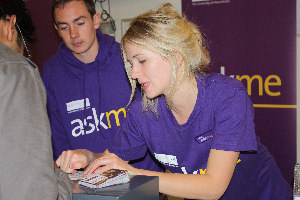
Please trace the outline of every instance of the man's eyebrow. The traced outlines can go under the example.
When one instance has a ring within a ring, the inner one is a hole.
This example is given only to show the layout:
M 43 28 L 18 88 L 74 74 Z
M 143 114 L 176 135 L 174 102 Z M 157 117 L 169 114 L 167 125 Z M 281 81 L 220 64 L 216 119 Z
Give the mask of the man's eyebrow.
M 76 22 L 80 20 L 81 19 L 86 19 L 86 17 L 85 16 L 81 16 L 79 17 L 74 19 L 73 22 Z
M 64 22 L 57 22 L 56 24 L 57 26 L 62 25 L 66 25 L 68 23 Z
M 85 16 L 81 16 L 79 17 L 74 19 L 73 22 L 76 22 L 82 19 L 86 19 L 86 17 Z M 66 22 L 57 22 L 58 27 L 60 25 L 65 25 L 69 23 Z

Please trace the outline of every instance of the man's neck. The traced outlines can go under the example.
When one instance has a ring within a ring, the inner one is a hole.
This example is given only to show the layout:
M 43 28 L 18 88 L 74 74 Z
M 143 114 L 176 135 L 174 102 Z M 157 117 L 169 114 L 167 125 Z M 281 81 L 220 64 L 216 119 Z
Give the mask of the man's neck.
M 18 43 L 14 43 L 6 41 L 0 39 L 1 44 L 2 43 L 16 52 L 21 54 L 22 56 L 24 52 L 24 48 L 22 47 L 20 47 L 16 44 Z

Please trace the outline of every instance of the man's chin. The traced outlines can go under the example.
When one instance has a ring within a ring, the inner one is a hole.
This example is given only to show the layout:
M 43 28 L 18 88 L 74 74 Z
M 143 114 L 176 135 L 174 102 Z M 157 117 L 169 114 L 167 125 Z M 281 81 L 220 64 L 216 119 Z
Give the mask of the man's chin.
M 88 50 L 72 50 L 73 54 L 79 55 L 84 53 Z

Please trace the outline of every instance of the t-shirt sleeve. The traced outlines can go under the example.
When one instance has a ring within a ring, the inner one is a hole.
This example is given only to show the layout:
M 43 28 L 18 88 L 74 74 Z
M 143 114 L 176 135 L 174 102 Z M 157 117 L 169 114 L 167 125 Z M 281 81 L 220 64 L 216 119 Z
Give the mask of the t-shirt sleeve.
M 245 88 L 243 86 L 240 81 L 234 80 L 224 85 L 217 89 L 216 95 L 215 114 L 214 133 L 212 146 L 211 148 L 219 150 L 234 151 L 257 151 L 257 144 L 253 119 L 254 113 L 253 106 Z
M 124 160 L 126 161 L 135 160 L 144 157 L 147 151 L 147 147 L 143 136 L 141 131 L 141 127 L 135 119 L 133 115 L 138 113 L 136 112 L 129 111 L 127 112 L 127 116 L 126 118 L 121 126 L 121 128 L 114 138 L 113 142 L 111 144 L 108 149 L 111 153 L 114 153 Z

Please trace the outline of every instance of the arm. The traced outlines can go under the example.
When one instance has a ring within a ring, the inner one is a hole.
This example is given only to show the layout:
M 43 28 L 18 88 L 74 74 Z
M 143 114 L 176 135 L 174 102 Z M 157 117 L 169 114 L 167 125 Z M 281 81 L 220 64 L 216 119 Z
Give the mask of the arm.
M 210 199 L 219 199 L 223 194 L 226 190 L 232 177 L 239 154 L 239 152 L 234 152 L 217 150 L 211 149 L 207 167 L 206 174 L 203 175 L 199 174 L 163 174 L 154 172 L 150 172 L 142 171 L 141 174 L 148 175 L 154 175 L 159 176 L 159 186 L 160 192 L 170 195 L 185 198 Z
M 69 173 L 76 172 L 73 170 L 87 167 L 84 172 L 88 174 L 95 173 L 95 174 L 102 173 L 110 169 L 121 169 L 128 170 L 131 175 L 159 176 L 159 191 L 166 194 L 178 197 L 186 198 L 217 199 L 221 197 L 226 190 L 232 177 L 238 158 L 239 152 L 217 150 L 211 149 L 208 161 L 207 169 L 205 175 L 195 174 L 176 174 L 156 172 L 134 168 L 125 161 L 121 160 L 119 157 L 112 153 L 109 153 L 107 149 L 103 154 L 95 154 L 87 150 L 81 150 L 67 151 L 62 154 L 56 162 L 61 169 Z
M 159 176 L 159 191 L 166 194 L 178 197 L 186 198 L 209 199 L 217 199 L 221 197 L 226 190 L 230 182 L 239 156 L 239 152 L 217 150 L 211 149 L 208 161 L 207 169 L 205 175 L 197 174 L 179 174 L 163 173 L 144 170 L 134 168 L 118 157 L 114 154 L 106 152 L 100 156 L 95 154 L 94 161 L 86 168 L 85 173 L 102 173 L 110 169 L 121 169 L 128 170 L 131 175 Z

